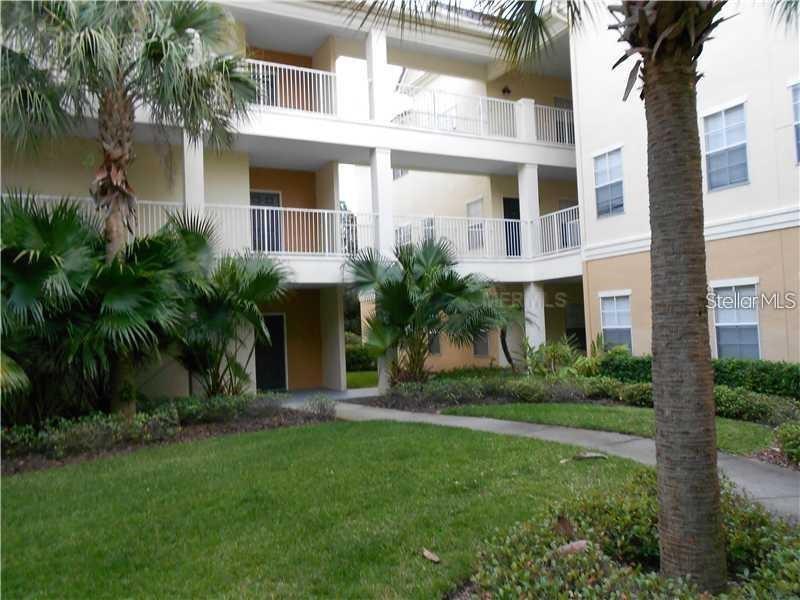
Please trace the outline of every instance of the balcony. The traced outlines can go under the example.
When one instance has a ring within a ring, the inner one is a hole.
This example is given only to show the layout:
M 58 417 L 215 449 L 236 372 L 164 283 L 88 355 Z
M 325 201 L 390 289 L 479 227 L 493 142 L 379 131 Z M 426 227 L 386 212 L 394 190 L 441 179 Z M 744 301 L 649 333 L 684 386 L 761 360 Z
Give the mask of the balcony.
M 399 128 L 417 129 L 505 140 L 512 139 L 571 147 L 575 142 L 573 114 L 571 110 L 537 104 L 528 99 L 513 101 L 485 96 L 457 94 L 445 91 L 403 84 L 394 87 L 391 97 L 393 117 L 390 122 Z M 309 113 L 338 118 L 340 102 L 337 77 L 333 72 L 249 59 L 247 64 L 257 89 L 255 104 L 259 109 Z
M 507 219 L 427 216 L 405 216 L 395 217 L 395 244 L 418 243 L 428 239 L 444 238 L 450 242 L 459 261 L 486 260 L 513 260 L 547 258 L 574 252 L 581 247 L 578 206 L 574 206 L 542 216 L 532 221 L 524 221 Z

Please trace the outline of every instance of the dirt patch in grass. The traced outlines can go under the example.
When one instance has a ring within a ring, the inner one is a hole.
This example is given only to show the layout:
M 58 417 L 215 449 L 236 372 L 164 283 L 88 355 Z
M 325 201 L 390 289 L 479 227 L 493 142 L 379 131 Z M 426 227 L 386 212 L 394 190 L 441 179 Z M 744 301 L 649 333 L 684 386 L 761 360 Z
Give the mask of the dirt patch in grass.
M 328 420 L 306 412 L 282 408 L 272 409 L 269 414 L 247 415 L 231 421 L 200 424 L 185 426 L 172 438 L 159 442 L 122 445 L 100 451 L 77 454 L 58 459 L 38 454 L 32 454 L 20 457 L 2 459 L 2 475 L 9 475 L 76 464 L 136 451 L 150 446 L 182 443 L 219 436 L 320 423 Z
M 789 459 L 779 448 L 771 447 L 762 450 L 751 455 L 751 458 L 800 472 L 800 464 L 793 463 Z

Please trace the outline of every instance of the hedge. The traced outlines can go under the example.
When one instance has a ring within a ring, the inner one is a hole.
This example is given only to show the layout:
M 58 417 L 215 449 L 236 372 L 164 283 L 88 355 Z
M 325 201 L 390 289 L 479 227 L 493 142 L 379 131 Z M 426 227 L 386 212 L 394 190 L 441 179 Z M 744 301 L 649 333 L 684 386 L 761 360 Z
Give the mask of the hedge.
M 348 344 L 345 349 L 346 353 L 346 367 L 347 371 L 372 371 L 377 369 L 376 359 L 370 353 L 365 345 L 361 344 Z
M 712 360 L 715 384 L 746 389 L 755 392 L 796 398 L 800 398 L 800 364 L 775 361 L 724 358 Z M 643 383 L 651 381 L 651 356 L 633 356 L 626 352 L 614 350 L 603 355 L 599 362 L 600 374 L 630 383 Z

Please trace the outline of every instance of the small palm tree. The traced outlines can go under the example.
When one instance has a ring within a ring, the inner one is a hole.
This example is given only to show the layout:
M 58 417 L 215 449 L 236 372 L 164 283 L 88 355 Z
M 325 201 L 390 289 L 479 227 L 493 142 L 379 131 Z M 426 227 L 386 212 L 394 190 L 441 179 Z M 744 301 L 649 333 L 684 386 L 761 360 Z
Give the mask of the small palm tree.
M 667 576 L 690 575 L 704 591 L 719 592 L 726 584 L 725 548 L 722 535 L 716 453 L 713 387 L 705 295 L 707 286 L 699 136 L 696 104 L 697 60 L 715 28 L 726 19 L 719 17 L 726 0 L 670 1 L 624 0 L 608 7 L 614 19 L 613 25 L 627 49 L 617 65 L 632 55 L 640 55 L 628 77 L 625 99 L 640 78 L 648 132 L 648 176 L 650 200 L 653 367 L 653 392 L 656 415 L 656 442 L 660 513 L 661 572 Z M 535 62 L 551 42 L 548 20 L 551 3 L 513 0 L 484 0 L 478 4 L 484 13 L 494 17 L 494 38 L 502 58 L 517 66 Z M 425 0 L 359 0 L 352 3 L 353 15 L 362 15 L 362 21 L 384 25 L 392 21 L 425 23 L 431 9 L 457 16 L 461 2 L 431 3 Z M 590 1 L 565 0 L 569 23 L 574 28 L 595 17 L 598 5 Z M 769 4 L 775 19 L 796 27 L 800 3 L 796 0 L 778 0 Z
M 439 335 L 444 335 L 456 345 L 468 345 L 495 327 L 499 317 L 496 301 L 490 297 L 488 284 L 472 275 L 459 275 L 455 269 L 454 251 L 446 240 L 428 240 L 418 245 L 410 244 L 398 246 L 395 250 L 393 261 L 385 258 L 371 248 L 365 249 L 350 259 L 349 266 L 359 292 L 373 293 L 375 298 L 375 313 L 367 319 L 366 343 L 377 353 L 391 357 L 392 380 L 424 381 L 427 376 L 425 365 L 431 341 Z
M 109 409 L 131 416 L 135 410 L 134 368 L 156 358 L 165 341 L 176 335 L 190 318 L 185 300 L 187 290 L 204 289 L 213 258 L 211 224 L 196 216 L 174 216 L 158 234 L 137 239 L 109 264 L 105 262 L 98 222 L 84 218 L 78 205 L 65 201 L 52 208 L 39 205 L 34 198 L 10 198 L 2 203 L 2 343 L 6 364 L 17 364 L 28 376 L 34 401 L 60 392 L 51 388 L 53 381 L 86 389 L 96 385 L 99 398 L 108 398 Z
M 252 360 L 256 342 L 270 343 L 270 339 L 262 311 L 262 307 L 279 299 L 285 294 L 288 272 L 281 266 L 267 257 L 255 254 L 225 257 L 220 260 L 209 277 L 209 284 L 204 288 L 197 287 L 194 295 L 190 297 L 192 316 L 178 337 L 177 356 L 182 365 L 192 374 L 198 377 L 207 396 L 243 393 L 250 381 L 248 367 Z
M 136 195 L 127 173 L 135 157 L 133 132 L 136 111 L 146 112 L 151 123 L 162 132 L 165 140 L 168 127 L 182 128 L 193 142 L 206 137 L 215 146 L 230 144 L 233 123 L 246 116 L 247 103 L 254 98 L 255 88 L 240 56 L 223 53 L 234 44 L 233 20 L 220 5 L 194 1 L 138 0 L 122 2 L 73 1 L 6 2 L 2 4 L 2 69 L 0 75 L 4 138 L 18 149 L 37 149 L 43 139 L 74 134 L 96 119 L 102 161 L 88 187 L 98 207 L 105 215 L 106 262 L 110 263 L 120 252 L 135 219 Z

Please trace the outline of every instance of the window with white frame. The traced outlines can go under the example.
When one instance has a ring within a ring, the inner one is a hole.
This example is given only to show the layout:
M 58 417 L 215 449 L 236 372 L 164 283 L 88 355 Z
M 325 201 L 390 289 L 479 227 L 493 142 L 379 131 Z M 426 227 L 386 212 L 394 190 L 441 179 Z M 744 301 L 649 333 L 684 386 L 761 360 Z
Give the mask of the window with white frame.
M 759 339 L 756 285 L 751 283 L 746 285 L 733 285 L 714 288 L 714 314 L 716 334 L 717 355 L 721 358 L 728 357 L 751 359 L 758 359 L 760 355 L 759 350 Z
M 709 190 L 719 189 L 728 186 L 748 182 L 745 115 L 744 105 L 741 104 L 705 117 L 705 146 L 708 186 Z
M 606 349 L 622 345 L 632 350 L 630 299 L 630 294 L 602 295 L 600 299 L 601 303 L 601 320 L 604 345 Z
M 597 213 L 598 218 L 624 213 L 622 162 L 621 148 L 594 157 L 594 164 L 595 186 Z
M 474 356 L 481 357 L 485 357 L 489 355 L 489 349 L 488 334 L 482 334 L 474 338 L 473 345 L 473 352 Z
M 796 159 L 799 164 L 800 162 L 800 83 L 799 83 L 792 86 L 792 99 L 793 107 L 794 129 L 796 152 Z

